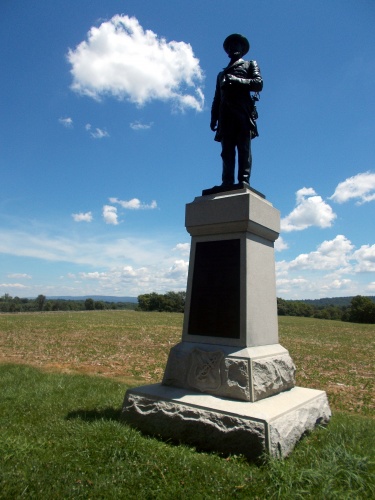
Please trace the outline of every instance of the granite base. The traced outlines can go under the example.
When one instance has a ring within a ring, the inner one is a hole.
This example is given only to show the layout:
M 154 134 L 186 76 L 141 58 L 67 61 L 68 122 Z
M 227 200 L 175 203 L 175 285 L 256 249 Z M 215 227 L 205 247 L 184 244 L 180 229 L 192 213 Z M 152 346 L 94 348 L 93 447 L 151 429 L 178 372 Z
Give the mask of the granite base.
M 266 399 L 252 403 L 236 401 L 157 384 L 127 390 L 125 397 L 122 413 L 123 420 L 147 434 L 194 446 L 201 450 L 218 452 L 226 455 L 233 454 L 242 454 L 249 459 L 254 459 L 266 452 L 275 457 L 286 457 L 305 433 L 312 430 L 319 424 L 327 424 L 331 416 L 328 400 L 324 391 L 297 387 Z

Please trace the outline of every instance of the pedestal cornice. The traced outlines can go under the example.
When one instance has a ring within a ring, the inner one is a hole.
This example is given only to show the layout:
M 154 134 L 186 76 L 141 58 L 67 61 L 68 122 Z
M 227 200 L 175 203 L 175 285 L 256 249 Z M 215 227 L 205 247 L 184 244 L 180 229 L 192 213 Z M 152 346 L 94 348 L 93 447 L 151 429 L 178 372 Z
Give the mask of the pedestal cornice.
M 197 197 L 193 202 L 186 205 L 186 210 L 185 225 L 190 235 L 195 236 L 245 232 L 249 232 L 274 242 L 278 237 L 280 230 L 280 212 L 273 207 L 271 203 L 246 188 L 234 192 L 232 191 L 207 196 Z

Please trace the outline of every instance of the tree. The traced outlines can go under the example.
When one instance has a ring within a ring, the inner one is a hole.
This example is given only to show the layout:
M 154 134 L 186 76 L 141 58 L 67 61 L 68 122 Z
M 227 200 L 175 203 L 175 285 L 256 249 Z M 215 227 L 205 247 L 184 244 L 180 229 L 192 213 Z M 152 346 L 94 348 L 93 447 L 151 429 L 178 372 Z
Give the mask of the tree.
M 330 305 L 330 306 L 323 308 L 319 308 L 316 313 L 315 311 L 314 317 L 318 319 L 336 320 L 340 320 L 344 318 L 343 317 L 344 312 L 342 308 L 335 306 Z
M 20 312 L 21 309 L 19 304 L 13 301 L 14 302 L 10 303 L 9 308 L 9 312 L 13 312 L 12 313 L 16 312 Z
M 281 316 L 285 316 L 289 314 L 289 307 L 287 301 L 281 298 L 277 298 L 277 307 L 278 315 Z
M 39 294 L 35 301 L 36 302 L 38 311 L 42 311 L 46 300 L 46 298 L 45 296 L 41 294 L 40 296 Z
M 47 301 L 44 306 L 44 311 L 51 311 L 52 309 L 52 303 L 51 301 Z
M 351 300 L 351 304 L 348 316 L 349 321 L 359 323 L 366 323 L 375 324 L 375 304 L 372 300 L 367 297 L 362 296 L 358 295 Z
M 174 292 L 170 291 L 163 295 L 153 292 L 149 294 L 145 294 L 138 296 L 138 309 L 144 311 L 153 311 L 180 312 L 184 312 L 184 309 L 186 297 L 186 292 Z
M 93 299 L 91 298 L 87 298 L 85 301 L 84 305 L 86 310 L 94 310 L 95 308 L 95 304 Z

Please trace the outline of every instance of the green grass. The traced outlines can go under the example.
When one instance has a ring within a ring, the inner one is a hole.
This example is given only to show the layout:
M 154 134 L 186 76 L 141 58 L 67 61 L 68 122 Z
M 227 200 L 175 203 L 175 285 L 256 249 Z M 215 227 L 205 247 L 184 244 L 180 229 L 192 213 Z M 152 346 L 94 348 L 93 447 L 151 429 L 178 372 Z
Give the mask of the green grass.
M 361 415 L 375 416 L 375 375 L 374 371 L 375 325 L 350 323 L 328 320 L 318 320 L 310 318 L 284 317 L 279 319 L 280 343 L 288 349 L 297 368 L 297 385 L 326 390 L 331 406 L 334 409 Z
M 130 311 L 103 311 L 23 314 L 0 314 L 0 499 L 34 498 L 38 499 L 93 498 L 193 498 L 259 498 L 363 499 L 375 497 L 374 340 L 375 326 L 301 318 L 279 317 L 280 343 L 288 349 L 297 366 L 297 385 L 326 390 L 334 416 L 327 428 L 319 428 L 301 441 L 287 460 L 272 460 L 265 457 L 258 463 L 250 463 L 241 457 L 224 457 L 200 452 L 185 446 L 178 446 L 145 436 L 120 422 L 119 418 L 126 387 L 161 380 L 170 347 L 180 341 L 183 315 L 179 314 L 157 313 L 141 313 Z
M 0 498 L 8 499 L 21 498 L 201 498 L 289 498 L 340 499 L 371 498 L 375 495 L 374 470 L 374 455 L 375 429 L 373 419 L 336 413 L 328 427 L 319 429 L 302 440 L 289 458 L 281 461 L 265 459 L 261 464 L 249 463 L 240 457 L 223 458 L 214 454 L 201 453 L 184 446 L 177 446 L 144 436 L 120 422 L 120 410 L 126 387 L 121 383 L 104 378 L 44 372 L 35 368 L 3 364 L 0 368 L 0 385 L 1 397 L 0 422 L 2 431 L 0 438 Z
M 181 340 L 183 314 L 148 313 L 129 311 L 94 311 L 89 312 L 34 313 L 30 314 L 0 314 L 0 362 L 14 362 L 67 373 L 82 373 L 110 377 L 134 385 L 143 383 L 158 382 L 162 379 L 170 348 Z M 357 324 L 297 317 L 279 317 L 280 343 L 288 349 L 297 367 L 297 385 L 326 390 L 332 409 L 360 415 L 375 416 L 374 354 L 375 334 L 375 325 Z

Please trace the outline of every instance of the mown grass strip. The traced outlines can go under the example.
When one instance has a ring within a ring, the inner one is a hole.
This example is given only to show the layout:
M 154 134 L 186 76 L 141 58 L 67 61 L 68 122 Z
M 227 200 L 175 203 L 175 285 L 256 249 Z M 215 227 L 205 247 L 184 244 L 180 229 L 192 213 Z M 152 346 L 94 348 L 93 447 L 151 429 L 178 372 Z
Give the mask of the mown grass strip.
M 336 413 L 328 427 L 319 429 L 302 440 L 288 459 L 279 461 L 266 459 L 258 464 L 248 462 L 241 457 L 223 457 L 199 452 L 186 446 L 178 446 L 142 435 L 119 421 L 120 409 L 126 386 L 122 383 L 99 377 L 50 373 L 27 366 L 0 364 L 0 424 L 2 431 L 0 437 L 0 498 L 186 498 L 293 498 L 336 499 L 373 498 L 375 493 L 374 474 L 374 457 L 375 428 L 373 419 L 340 413 Z

